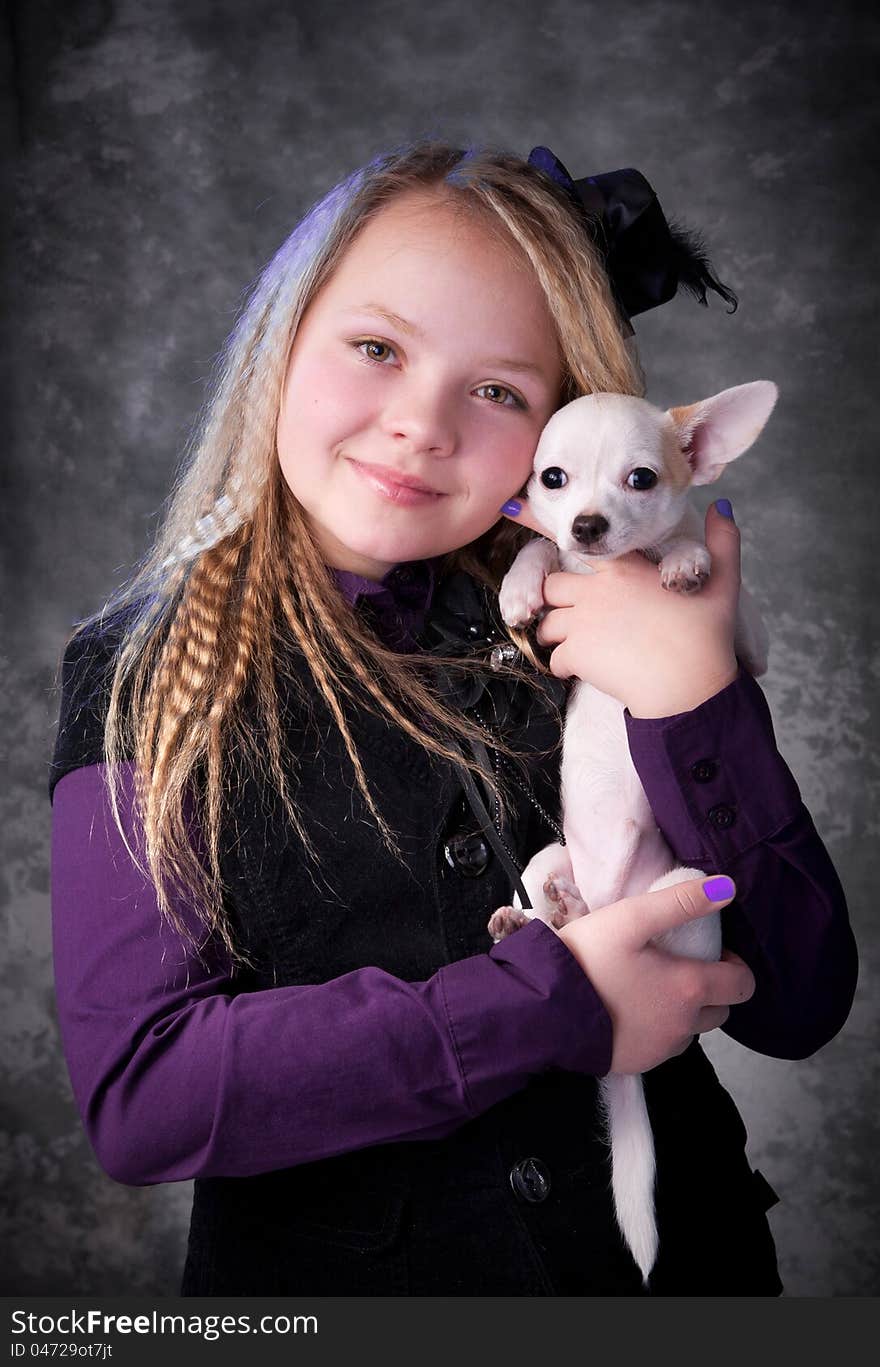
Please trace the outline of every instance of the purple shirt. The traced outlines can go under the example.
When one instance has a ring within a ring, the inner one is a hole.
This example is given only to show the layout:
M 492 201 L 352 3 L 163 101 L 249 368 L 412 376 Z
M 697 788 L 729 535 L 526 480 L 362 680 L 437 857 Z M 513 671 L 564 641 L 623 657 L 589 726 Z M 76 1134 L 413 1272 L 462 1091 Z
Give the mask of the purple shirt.
M 438 571 L 444 557 L 440 556 L 421 561 L 405 562 L 392 567 L 378 583 L 349 571 L 334 570 L 336 581 L 348 601 L 353 604 L 359 603 L 368 615 L 387 646 L 400 651 L 411 651 L 432 600 Z
M 441 1138 L 526 1085 L 531 1075 L 553 1067 L 599 1076 L 609 1071 L 613 1028 L 602 1002 L 564 942 L 538 919 L 484 953 L 445 966 L 425 982 L 406 982 L 369 965 L 320 984 L 240 992 L 219 949 L 206 969 L 160 918 L 152 887 L 136 872 L 108 811 L 99 764 L 66 773 L 54 790 L 52 848 L 53 953 L 60 1033 L 76 1101 L 97 1159 L 111 1178 L 133 1184 L 262 1173 L 385 1142 Z M 833 1038 L 847 1017 L 855 988 L 858 961 L 841 886 L 774 740 L 769 711 L 759 686 L 746 673 L 693 712 L 666 719 L 626 719 L 631 753 L 659 824 L 680 861 L 734 876 L 738 902 L 724 912 L 725 943 L 747 960 L 758 988 L 750 1000 L 732 1009 L 723 1030 L 755 1051 L 783 1058 L 805 1058 Z M 433 595 L 437 560 L 393 567 L 379 585 L 339 570 L 336 578 L 349 601 L 364 600 L 387 644 L 410 649 Z M 124 767 L 126 833 L 134 848 L 141 844 L 130 816 L 132 766 Z M 195 928 L 193 909 L 179 900 L 177 910 Z

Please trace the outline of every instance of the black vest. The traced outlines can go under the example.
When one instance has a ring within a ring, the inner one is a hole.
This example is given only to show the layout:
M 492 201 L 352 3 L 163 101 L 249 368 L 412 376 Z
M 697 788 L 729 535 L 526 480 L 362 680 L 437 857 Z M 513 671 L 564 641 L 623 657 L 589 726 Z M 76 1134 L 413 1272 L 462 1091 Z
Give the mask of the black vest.
M 196 1179 L 182 1295 L 641 1295 L 641 1277 L 616 1228 L 610 1196 L 608 1153 L 601 1136 L 595 1079 L 556 1068 L 442 1140 L 383 1144 L 259 1176 Z M 362 707 L 346 712 L 375 800 L 401 844 L 403 867 L 387 853 L 358 789 L 342 739 L 319 699 L 308 718 L 290 690 L 283 712 L 288 754 L 297 757 L 298 800 L 321 861 L 316 873 L 273 800 L 243 767 L 234 786 L 233 810 L 224 832 L 222 865 L 232 926 L 256 966 L 236 979 L 241 992 L 325 981 L 370 964 L 408 981 L 423 981 L 448 964 L 492 948 L 486 928 L 492 910 L 511 901 L 511 862 L 482 831 L 459 772 Z M 686 1052 L 645 1074 L 645 1093 L 655 1135 L 660 1253 L 650 1281 L 653 1294 L 778 1295 L 781 1289 L 766 1212 L 776 1195 L 746 1161 L 744 1123 L 696 1041 Z M 559 733 L 551 707 L 523 687 L 510 688 L 488 670 L 485 683 L 462 684 L 449 675 L 441 685 L 449 701 L 498 728 L 520 752 L 554 751 L 526 764 L 524 787 L 551 818 L 558 817 Z M 69 770 L 102 759 L 104 685 L 122 620 L 87 635 L 67 651 L 62 706 L 49 789 Z M 460 573 L 439 584 L 420 645 L 454 655 L 486 644 L 498 626 L 488 597 Z M 501 835 L 521 867 L 555 835 L 526 793 L 515 787 L 515 803 Z M 289 677 L 307 678 L 302 660 L 292 651 L 286 658 Z M 547 696 L 563 701 L 565 686 L 549 678 Z
M 644 1295 L 640 1275 L 616 1229 L 610 1197 L 608 1155 L 597 1116 L 595 1079 L 556 1069 L 442 1140 L 383 1144 L 255 1177 L 196 1179 L 182 1295 Z M 480 830 L 458 773 L 364 708 L 346 711 L 377 805 L 400 839 L 404 868 L 388 855 L 359 792 L 341 736 L 320 702 L 308 721 L 292 701 L 283 714 L 290 751 L 297 756 L 298 798 L 322 861 L 318 876 L 276 807 L 244 771 L 234 799 L 238 840 L 225 842 L 223 864 L 233 925 L 256 966 L 238 981 L 241 991 L 326 981 L 367 964 L 407 980 L 423 981 L 447 964 L 492 948 L 486 927 L 491 911 L 511 900 L 511 879 Z M 652 1279 L 653 1294 L 777 1295 L 782 1290 L 765 1210 L 775 1197 L 746 1161 L 744 1123 L 697 1042 L 685 1054 L 654 1069 L 644 1078 L 658 1160 L 657 1208 L 661 1250 Z M 523 752 L 552 748 L 560 739 L 551 711 L 523 688 L 503 687 L 491 676 L 485 688 L 448 684 L 448 697 L 497 721 L 507 738 Z M 466 651 L 492 633 L 489 604 L 464 575 L 439 586 L 422 643 Z M 504 837 L 522 867 L 554 834 L 520 790 Z M 547 812 L 558 815 L 559 752 L 529 764 L 530 790 Z M 530 1159 L 538 1159 L 549 1182 L 537 1180 Z M 547 691 L 559 701 L 565 689 L 554 680 Z

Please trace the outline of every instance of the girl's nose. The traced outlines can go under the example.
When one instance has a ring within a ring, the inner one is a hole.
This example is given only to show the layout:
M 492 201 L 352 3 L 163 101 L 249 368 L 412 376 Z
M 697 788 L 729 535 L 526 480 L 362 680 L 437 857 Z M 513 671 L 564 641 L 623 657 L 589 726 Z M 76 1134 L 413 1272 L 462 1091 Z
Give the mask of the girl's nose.
M 385 409 L 382 422 L 383 430 L 398 444 L 406 442 L 415 451 L 429 451 L 432 455 L 443 456 L 453 454 L 457 441 L 456 426 L 448 397 L 443 395 L 437 387 L 421 385 L 399 389 Z

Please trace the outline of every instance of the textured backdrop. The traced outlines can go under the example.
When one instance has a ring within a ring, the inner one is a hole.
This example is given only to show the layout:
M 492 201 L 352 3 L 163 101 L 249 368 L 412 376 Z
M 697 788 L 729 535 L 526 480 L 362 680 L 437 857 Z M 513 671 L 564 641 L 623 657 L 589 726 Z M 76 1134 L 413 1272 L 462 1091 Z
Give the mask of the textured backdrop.
M 54 1016 L 50 942 L 47 771 L 58 701 L 53 688 L 63 636 L 75 618 L 94 609 L 143 550 L 165 496 L 212 364 L 250 281 L 309 205 L 340 177 L 387 146 L 420 134 L 489 142 L 522 153 L 548 143 L 576 176 L 633 165 L 646 172 L 668 214 L 702 229 L 720 277 L 739 293 L 740 310 L 728 317 L 718 298 L 704 311 L 688 295 L 635 321 L 651 399 L 668 407 L 762 376 L 778 382 L 782 397 L 760 442 L 723 480 L 744 532 L 745 575 L 766 612 L 775 644 L 766 685 L 781 745 L 846 885 L 862 961 L 857 1001 L 844 1031 L 814 1059 L 792 1063 L 756 1056 L 715 1031 L 704 1042 L 749 1127 L 751 1156 L 783 1198 L 770 1213 L 787 1296 L 877 1295 L 877 935 L 871 882 L 877 827 L 876 719 L 869 712 L 878 670 L 872 555 L 877 379 L 876 97 L 877 29 L 853 5 L 618 1 L 436 0 L 435 4 L 186 0 L 19 0 L 12 8 L 13 165 L 19 179 L 6 373 L 14 376 L 6 530 L 5 735 L 14 739 L 2 830 L 8 945 L 3 961 L 3 1290 L 23 1294 L 177 1294 L 191 1186 L 127 1189 L 97 1168 L 74 1109 Z

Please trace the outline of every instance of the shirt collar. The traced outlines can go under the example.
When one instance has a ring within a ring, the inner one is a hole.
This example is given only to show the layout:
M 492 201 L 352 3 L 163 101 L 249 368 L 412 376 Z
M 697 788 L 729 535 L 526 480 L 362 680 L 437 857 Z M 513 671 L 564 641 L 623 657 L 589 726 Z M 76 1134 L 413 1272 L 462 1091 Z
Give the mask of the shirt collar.
M 341 591 L 352 607 L 364 604 L 385 644 L 394 649 L 405 651 L 415 649 L 416 638 L 423 625 L 433 597 L 440 565 L 444 557 L 438 556 L 427 559 L 401 562 L 391 567 L 379 582 L 370 580 L 353 572 L 333 568 L 333 574 Z

